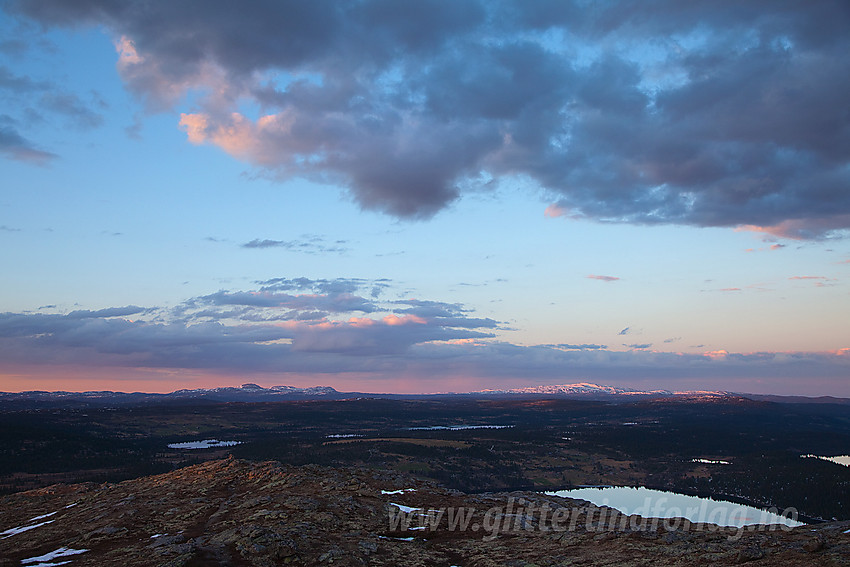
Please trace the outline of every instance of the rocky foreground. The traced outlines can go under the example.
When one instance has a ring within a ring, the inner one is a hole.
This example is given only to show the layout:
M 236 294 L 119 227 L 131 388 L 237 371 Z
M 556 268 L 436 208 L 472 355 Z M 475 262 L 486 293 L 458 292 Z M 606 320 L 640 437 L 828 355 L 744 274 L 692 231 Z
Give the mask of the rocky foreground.
M 782 529 L 739 530 L 676 520 L 662 521 L 616 515 L 614 511 L 584 502 L 527 492 L 468 495 L 396 473 L 360 469 L 348 470 L 314 466 L 294 467 L 229 459 L 184 468 L 167 474 L 111 484 L 59 485 L 0 498 L 0 566 L 42 567 L 65 564 L 73 567 L 114 565 L 143 566 L 403 565 L 407 566 L 658 565 L 730 564 L 777 565 L 850 565 L 850 522 Z

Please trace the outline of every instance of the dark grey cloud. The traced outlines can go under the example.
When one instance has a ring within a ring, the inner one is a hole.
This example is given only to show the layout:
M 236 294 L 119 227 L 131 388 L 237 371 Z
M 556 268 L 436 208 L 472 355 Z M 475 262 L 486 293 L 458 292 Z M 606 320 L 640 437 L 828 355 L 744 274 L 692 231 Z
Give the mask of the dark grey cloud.
M 124 41 L 119 69 L 127 86 L 153 109 L 172 108 L 189 89 L 207 92 L 198 112 L 183 115 L 182 124 L 194 143 L 219 143 L 237 157 L 274 171 L 282 180 L 295 175 L 344 184 L 361 206 L 406 218 L 425 218 L 448 206 L 481 171 L 500 179 L 518 176 L 535 181 L 547 191 L 555 205 L 550 216 L 645 224 L 671 223 L 698 226 L 746 226 L 789 238 L 822 238 L 850 229 L 850 117 L 845 109 L 850 87 L 850 6 L 842 0 L 790 3 L 761 0 L 740 3 L 625 0 L 595 4 L 576 1 L 427 1 L 400 4 L 389 0 L 356 2 L 253 2 L 250 11 L 231 3 L 212 3 L 19 0 L 6 9 L 47 26 L 102 25 Z M 232 115 L 239 97 L 252 97 L 272 117 L 259 122 Z

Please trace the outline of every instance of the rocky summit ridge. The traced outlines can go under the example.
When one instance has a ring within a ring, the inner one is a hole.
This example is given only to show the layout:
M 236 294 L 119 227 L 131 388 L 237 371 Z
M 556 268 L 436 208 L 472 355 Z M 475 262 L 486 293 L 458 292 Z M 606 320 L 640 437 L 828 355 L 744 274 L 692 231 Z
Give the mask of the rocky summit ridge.
M 659 565 L 728 564 L 779 565 L 850 565 L 850 521 L 782 529 L 776 526 L 753 529 L 722 528 L 678 520 L 664 521 L 617 515 L 614 510 L 580 501 L 530 492 L 466 494 L 444 488 L 432 482 L 393 472 L 359 468 L 339 469 L 309 465 L 298 467 L 271 462 L 256 463 L 229 458 L 114 484 L 59 485 L 0 497 L 0 566 L 46 567 L 63 564 L 73 567 L 120 565 L 125 566 L 270 566 L 281 565 L 474 566 Z

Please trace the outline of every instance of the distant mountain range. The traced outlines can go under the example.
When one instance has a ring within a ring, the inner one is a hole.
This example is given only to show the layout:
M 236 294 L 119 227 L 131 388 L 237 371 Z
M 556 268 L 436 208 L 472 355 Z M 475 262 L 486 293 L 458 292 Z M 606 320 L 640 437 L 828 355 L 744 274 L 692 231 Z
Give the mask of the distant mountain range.
M 638 390 L 587 383 L 552 385 L 507 389 L 490 389 L 471 392 L 458 392 L 431 394 L 385 394 L 350 392 L 340 392 L 330 386 L 319 386 L 304 388 L 282 385 L 265 388 L 254 383 L 248 383 L 238 387 L 225 387 L 205 389 L 182 389 L 167 394 L 136 392 L 131 393 L 107 391 L 66 392 L 30 391 L 16 393 L 0 392 L 0 404 L 7 407 L 74 407 L 174 403 L 266 402 L 304 400 L 335 400 L 361 397 L 399 399 L 418 399 L 430 397 L 463 397 L 478 396 L 495 397 L 548 396 L 620 402 L 641 399 L 693 399 L 704 400 L 734 397 L 744 397 L 752 400 L 785 403 L 823 403 L 850 404 L 850 399 L 830 397 L 816 397 L 742 394 L 724 391 L 695 391 L 675 392 L 667 390 Z
M 320 386 L 301 388 L 285 385 L 272 386 L 268 388 L 264 388 L 256 384 L 248 383 L 238 387 L 224 387 L 208 389 L 183 389 L 164 395 L 179 398 L 206 397 L 215 398 L 242 398 L 259 396 L 272 398 L 289 397 L 312 397 L 325 398 L 340 395 L 340 392 L 329 386 Z
M 331 387 L 323 386 L 304 388 L 283 385 L 266 388 L 250 382 L 239 387 L 225 387 L 205 389 L 182 389 L 166 394 L 138 392 L 91 391 L 79 392 L 55 391 L 28 391 L 17 393 L 0 392 L 0 404 L 9 405 L 29 405 L 62 407 L 75 406 L 132 405 L 141 404 L 204 402 L 216 403 L 225 402 L 255 402 L 289 400 L 328 399 L 344 399 L 351 395 L 340 393 Z
M 610 386 L 602 386 L 590 383 L 577 383 L 575 384 L 549 385 L 499 390 L 485 390 L 474 392 L 476 394 L 536 394 L 559 395 L 597 395 L 658 396 L 671 396 L 675 393 L 667 390 L 657 390 L 645 391 L 635 390 Z M 717 392 L 721 395 L 725 394 Z

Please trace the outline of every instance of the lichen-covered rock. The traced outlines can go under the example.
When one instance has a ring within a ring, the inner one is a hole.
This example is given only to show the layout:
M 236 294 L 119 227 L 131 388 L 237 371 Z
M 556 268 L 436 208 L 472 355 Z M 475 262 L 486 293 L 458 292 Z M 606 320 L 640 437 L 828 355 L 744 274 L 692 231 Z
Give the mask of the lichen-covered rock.
M 531 493 L 466 495 L 423 480 L 384 471 L 283 466 L 276 463 L 256 463 L 227 459 L 180 469 L 164 475 L 135 479 L 118 484 L 57 486 L 0 497 L 0 566 L 21 565 L 21 561 L 64 548 L 78 551 L 66 557 L 70 567 L 103 566 L 215 566 L 344 565 L 407 566 L 458 565 L 482 567 L 498 566 L 621 565 L 690 566 L 707 563 L 722 565 L 753 561 L 767 565 L 850 565 L 850 522 L 784 529 L 737 530 L 699 524 L 669 532 L 662 524 L 643 525 L 638 517 L 624 517 L 585 502 Z

